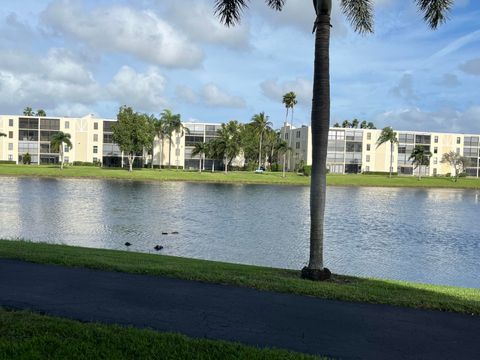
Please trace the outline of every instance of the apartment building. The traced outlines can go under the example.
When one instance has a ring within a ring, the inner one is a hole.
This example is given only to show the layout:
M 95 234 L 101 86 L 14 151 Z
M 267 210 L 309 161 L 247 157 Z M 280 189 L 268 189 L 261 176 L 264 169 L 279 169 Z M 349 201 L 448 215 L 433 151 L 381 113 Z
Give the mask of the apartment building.
M 333 173 L 389 172 L 391 156 L 393 160 L 393 171 L 405 175 L 416 175 L 420 174 L 429 176 L 442 175 L 455 172 L 449 164 L 441 163 L 442 155 L 452 151 L 469 158 L 469 164 L 465 171 L 469 176 L 479 176 L 480 168 L 480 135 L 421 132 L 413 131 L 397 131 L 398 144 L 393 144 L 393 153 L 390 142 L 377 146 L 378 139 L 381 133 L 379 129 L 330 128 L 328 139 L 327 168 Z M 281 133 L 292 149 L 287 160 L 287 168 L 292 169 L 301 162 L 307 165 L 311 165 L 311 128 L 304 126 L 298 129 L 288 124 L 281 129 Z M 415 169 L 409 158 L 416 145 L 421 145 L 432 153 L 430 166 L 421 166 Z

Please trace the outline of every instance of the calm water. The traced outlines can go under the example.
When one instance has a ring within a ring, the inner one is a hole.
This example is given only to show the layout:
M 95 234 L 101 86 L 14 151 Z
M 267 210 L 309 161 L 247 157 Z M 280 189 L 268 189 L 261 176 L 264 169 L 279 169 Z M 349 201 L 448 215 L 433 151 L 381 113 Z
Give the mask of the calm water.
M 284 186 L 133 182 L 123 181 L 34 179 L 27 178 L 0 178 L 0 238 L 21 238 L 54 243 L 113 249 L 125 249 L 124 243 L 128 241 L 133 244 L 129 251 L 154 252 L 153 247 L 158 244 L 165 246 L 162 254 L 298 269 L 305 265 L 308 257 L 309 212 L 309 188 Z M 333 271 L 339 273 L 473 287 L 480 287 L 480 192 L 467 190 L 354 188 L 331 188 L 328 192 L 325 251 L 326 265 Z M 178 235 L 160 235 L 178 230 Z

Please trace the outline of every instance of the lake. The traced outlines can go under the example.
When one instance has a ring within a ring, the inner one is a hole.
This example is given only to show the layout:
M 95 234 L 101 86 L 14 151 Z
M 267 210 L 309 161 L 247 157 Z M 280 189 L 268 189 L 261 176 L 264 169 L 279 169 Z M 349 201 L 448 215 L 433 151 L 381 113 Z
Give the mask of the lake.
M 30 240 L 98 248 L 125 250 L 124 242 L 133 243 L 128 251 L 158 253 L 153 249 L 156 244 L 164 246 L 161 254 L 276 267 L 299 269 L 307 264 L 309 244 L 309 187 L 295 186 L 208 184 L 177 182 L 142 182 L 108 180 L 16 178 L 2 177 L 0 195 L 0 238 L 22 238 Z M 325 254 L 325 265 L 335 273 L 480 288 L 480 190 L 343 187 L 329 187 L 327 191 Z

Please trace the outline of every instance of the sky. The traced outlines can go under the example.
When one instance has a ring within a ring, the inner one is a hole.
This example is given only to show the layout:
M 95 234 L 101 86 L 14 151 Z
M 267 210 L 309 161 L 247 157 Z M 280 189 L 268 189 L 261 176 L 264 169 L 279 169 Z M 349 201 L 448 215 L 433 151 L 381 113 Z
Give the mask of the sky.
M 221 25 L 213 13 L 214 0 L 55 0 L 51 1 L 31 0 L 12 1 L 0 0 L 0 114 L 19 114 L 27 105 L 35 109 L 43 108 L 50 116 L 82 116 L 91 113 L 104 118 L 115 118 L 120 105 L 132 106 L 137 111 L 157 115 L 165 108 L 181 114 L 183 121 L 222 122 L 233 120 L 248 122 L 254 114 L 264 111 L 278 129 L 286 117 L 281 95 L 295 90 L 299 103 L 295 109 L 293 122 L 295 126 L 309 125 L 312 93 L 314 37 L 312 33 L 314 13 L 311 0 L 288 0 L 282 12 L 273 11 L 261 0 L 252 0 L 239 25 L 230 29 Z M 334 0 L 331 42 L 331 124 L 355 118 L 374 122 L 377 127 L 391 126 L 399 130 L 480 133 L 480 5 L 477 0 L 456 0 L 448 22 L 435 31 L 429 29 L 411 0 L 375 0 L 375 33 L 367 35 L 356 34 L 338 7 L 339 0 Z

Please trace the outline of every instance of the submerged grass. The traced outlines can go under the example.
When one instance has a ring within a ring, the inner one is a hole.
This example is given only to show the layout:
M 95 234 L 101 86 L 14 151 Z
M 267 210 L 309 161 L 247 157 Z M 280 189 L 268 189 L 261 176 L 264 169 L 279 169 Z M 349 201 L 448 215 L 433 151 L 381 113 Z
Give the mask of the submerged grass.
M 195 171 L 146 169 L 137 169 L 130 173 L 126 170 L 91 167 L 71 166 L 61 170 L 56 166 L 18 165 L 4 165 L 0 166 L 0 176 L 22 176 L 68 178 L 87 178 L 155 181 L 181 181 L 223 183 L 258 184 L 299 185 L 310 185 L 310 178 L 288 172 L 284 179 L 281 172 L 268 172 L 261 174 L 244 171 L 229 172 L 228 174 L 221 172 L 212 173 L 207 171 L 200 173 Z M 395 176 L 391 179 L 383 175 L 343 175 L 329 174 L 326 179 L 329 186 L 363 186 L 386 187 L 411 187 L 434 188 L 459 188 L 480 189 L 480 179 L 472 178 L 462 178 L 455 182 L 449 178 L 441 177 L 428 177 L 419 181 L 416 177 L 406 176 Z
M 363 278 L 349 276 L 335 275 L 332 280 L 324 282 L 313 282 L 300 279 L 300 271 L 200 260 L 169 256 L 100 249 L 96 249 L 20 241 L 0 240 L 0 257 L 16 259 L 40 263 L 45 263 L 76 267 L 85 267 L 94 269 L 173 277 L 183 279 L 247 287 L 263 290 L 304 295 L 328 299 L 393 305 L 416 308 L 446 311 L 480 315 L 480 289 L 465 288 L 424 284 L 400 281 Z
M 228 359 L 260 359 L 264 360 L 275 359 L 293 360 L 300 359 L 320 359 L 316 357 L 277 349 L 263 349 L 224 341 L 200 339 L 193 339 L 179 334 L 169 333 L 161 333 L 146 329 L 139 329 L 114 325 L 92 324 L 40 315 L 25 311 L 10 311 L 0 308 L 0 359 L 50 359 L 54 360 L 75 359 L 186 359 L 208 360 L 213 359 L 223 360 Z

